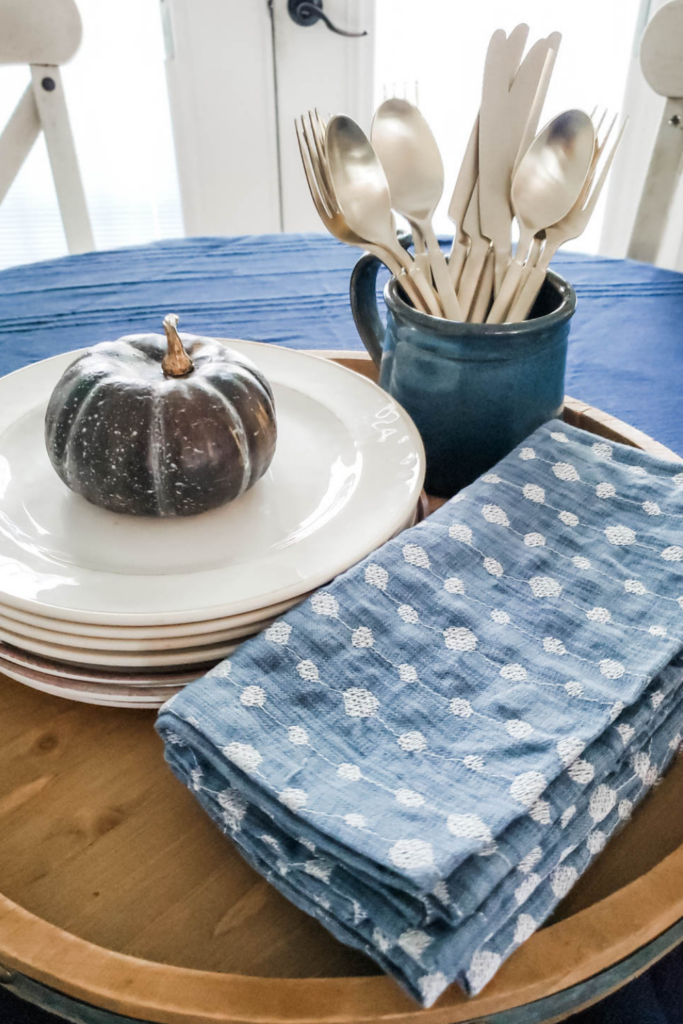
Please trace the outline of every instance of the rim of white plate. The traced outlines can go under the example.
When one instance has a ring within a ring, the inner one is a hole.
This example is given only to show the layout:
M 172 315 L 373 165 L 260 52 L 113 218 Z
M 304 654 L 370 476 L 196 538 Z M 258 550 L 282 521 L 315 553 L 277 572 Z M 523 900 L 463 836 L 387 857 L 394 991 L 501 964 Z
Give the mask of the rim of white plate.
M 378 499 L 386 499 L 386 487 L 394 488 L 390 501 L 381 500 L 385 513 L 377 517 L 353 551 L 349 550 L 347 530 L 341 532 L 347 546 L 324 551 L 330 558 L 318 569 L 310 569 L 302 580 L 272 589 L 255 590 L 250 596 L 202 605 L 192 600 L 187 607 L 148 611 L 94 610 L 9 594 L 0 578 L 0 601 L 6 605 L 54 619 L 116 626 L 169 625 L 242 615 L 294 598 L 325 584 L 395 535 L 418 502 L 424 479 L 425 459 L 423 443 L 415 425 L 403 408 L 374 382 L 333 361 L 309 353 L 263 343 L 221 338 L 220 342 L 241 351 L 261 367 L 274 383 L 299 391 L 327 409 L 351 430 L 358 429 L 358 416 L 390 418 L 394 428 L 389 435 L 377 433 L 380 420 L 374 418 L 375 437 L 367 433 L 363 473 L 350 504 L 363 500 L 364 515 L 378 508 Z M 0 435 L 22 416 L 46 403 L 63 370 L 87 349 L 78 349 L 25 367 L 0 379 Z M 148 581 L 161 577 L 126 575 L 79 569 L 81 577 L 91 574 L 99 580 L 127 580 L 138 594 Z M 183 574 L 183 584 L 192 581 L 199 593 L 219 581 L 224 568 Z M 22 404 L 18 397 L 25 385 L 30 392 L 30 382 L 41 382 L 41 392 Z M 395 460 L 389 460 L 390 446 L 384 443 L 397 433 L 396 424 L 401 426 L 401 438 L 393 437 Z M 2 409 L 2 391 L 9 392 L 12 410 Z M 402 479 L 396 470 L 405 465 Z M 167 584 L 174 576 L 163 576 Z M 320 547 L 320 530 L 315 533 Z

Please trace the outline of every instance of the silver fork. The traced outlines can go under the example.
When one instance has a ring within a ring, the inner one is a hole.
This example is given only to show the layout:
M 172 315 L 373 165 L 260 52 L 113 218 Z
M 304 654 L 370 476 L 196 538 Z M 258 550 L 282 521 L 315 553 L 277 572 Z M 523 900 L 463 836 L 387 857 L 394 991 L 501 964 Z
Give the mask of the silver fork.
M 330 233 L 341 241 L 369 252 L 384 263 L 397 280 L 416 309 L 427 313 L 427 308 L 416 287 L 391 252 L 362 238 L 351 229 L 345 219 L 337 199 L 327 163 L 324 145 L 324 121 L 316 110 L 295 120 L 295 128 L 304 171 L 311 196 L 321 221 Z

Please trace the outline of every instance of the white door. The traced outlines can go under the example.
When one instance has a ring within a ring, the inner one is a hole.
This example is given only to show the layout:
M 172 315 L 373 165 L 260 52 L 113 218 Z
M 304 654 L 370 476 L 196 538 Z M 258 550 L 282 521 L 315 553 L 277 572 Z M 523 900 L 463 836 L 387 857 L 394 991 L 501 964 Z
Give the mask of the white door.
M 294 130 L 294 117 L 314 106 L 324 112 L 346 112 L 368 127 L 372 108 L 374 41 L 374 0 L 324 0 L 323 12 L 335 26 L 346 32 L 368 32 L 363 36 L 343 36 L 329 29 L 321 19 L 304 27 L 290 17 L 290 0 L 161 0 L 166 44 L 166 67 L 186 234 L 190 235 L 255 233 L 322 229 L 305 186 Z
M 629 115 L 631 123 L 608 188 L 586 233 L 573 246 L 585 251 L 624 254 L 657 123 L 660 101 L 643 82 L 636 55 L 647 18 L 666 0 L 575 0 L 570 4 L 552 0 L 493 0 L 467 5 L 451 0 L 311 0 L 304 7 L 323 6 L 323 13 L 341 30 L 368 35 L 349 37 L 332 32 L 321 20 L 305 28 L 292 20 L 290 7 L 301 7 L 295 0 L 161 0 L 166 39 L 168 80 L 186 232 L 190 234 L 230 234 L 322 229 L 305 186 L 294 131 L 294 117 L 313 106 L 325 113 L 345 111 L 368 130 L 373 107 L 387 94 L 416 96 L 443 149 L 447 188 L 435 222 L 439 231 L 450 231 L 445 209 L 478 105 L 484 57 L 492 30 L 525 21 L 530 25 L 532 40 L 557 29 L 564 34 L 543 118 L 575 105 L 590 110 L 596 105 Z M 683 195 L 680 220 L 676 241 L 683 232 Z

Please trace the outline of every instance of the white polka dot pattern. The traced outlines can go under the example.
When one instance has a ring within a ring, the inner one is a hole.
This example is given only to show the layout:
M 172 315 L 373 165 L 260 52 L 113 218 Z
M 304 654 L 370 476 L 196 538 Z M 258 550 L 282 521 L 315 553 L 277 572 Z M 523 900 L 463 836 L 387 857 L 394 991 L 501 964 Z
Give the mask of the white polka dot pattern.
M 419 678 L 416 670 L 414 666 L 407 664 L 402 664 L 398 666 L 399 677 L 402 682 L 411 683 L 417 682 Z
M 401 804 L 407 807 L 421 807 L 425 801 L 422 795 L 408 788 L 402 788 L 396 791 L 396 800 Z
M 307 793 L 302 789 L 294 787 L 288 787 L 281 792 L 278 798 L 281 803 L 291 811 L 296 811 L 304 807 L 307 802 Z
M 466 718 L 470 718 L 474 712 L 470 701 L 463 698 L 452 698 L 449 704 L 451 713 L 458 717 Z
M 522 740 L 531 736 L 534 730 L 532 726 L 520 719 L 511 719 L 505 722 L 505 728 L 509 735 L 515 739 Z
M 497 505 L 488 504 L 482 507 L 482 515 L 488 522 L 507 527 L 511 524 L 505 511 Z
M 545 491 L 543 487 L 535 484 L 525 484 L 523 488 L 523 494 L 526 499 L 537 504 L 543 504 L 545 500 Z
M 415 839 L 403 839 L 396 842 L 389 851 L 389 857 L 394 864 L 409 871 L 431 866 L 433 862 L 433 850 L 431 844 L 425 840 Z
M 334 596 L 322 591 L 314 594 L 311 600 L 311 607 L 314 612 L 319 615 L 329 617 L 337 617 L 339 612 L 338 602 Z
M 567 526 L 574 527 L 578 526 L 580 522 L 579 517 L 573 512 L 563 510 L 558 513 L 558 517 L 563 524 Z
M 580 480 L 580 477 L 574 465 L 564 462 L 557 462 L 552 468 L 553 472 L 558 479 L 564 481 L 571 481 L 571 482 Z
M 311 682 L 318 681 L 319 679 L 319 672 L 317 667 L 314 662 L 309 659 L 306 659 L 299 662 L 296 667 L 299 675 L 304 680 Z
M 499 561 L 490 557 L 485 557 L 483 563 L 484 568 L 491 576 L 498 577 L 503 576 L 503 567 Z
M 303 727 L 297 726 L 293 726 L 288 728 L 288 736 L 289 742 L 295 745 L 302 746 L 308 744 L 308 733 Z
M 451 627 L 444 631 L 444 639 L 445 645 L 449 650 L 467 652 L 476 650 L 478 639 L 472 631 L 465 627 Z
M 551 875 L 550 882 L 554 895 L 559 899 L 564 898 L 576 882 L 578 876 L 576 870 L 572 867 L 562 865 L 556 868 Z
M 406 544 L 403 548 L 403 554 L 405 561 L 411 565 L 421 568 L 428 569 L 430 565 L 429 557 L 424 549 L 418 545 L 414 544 Z
M 683 731 L 683 587 L 681 583 L 683 490 L 667 465 L 555 422 L 541 428 L 513 454 L 414 529 L 397 537 L 238 648 L 230 660 L 175 697 L 158 718 L 170 763 L 222 829 L 278 889 L 379 961 L 424 1003 L 433 1002 L 454 979 L 475 995 L 516 947 L 537 929 L 661 776 L 680 748 Z
M 411 605 L 403 604 L 398 607 L 398 613 L 401 619 L 407 624 L 417 624 L 419 621 L 419 614 Z
M 453 523 L 449 528 L 449 535 L 452 539 L 463 542 L 468 545 L 472 543 L 472 531 L 468 526 L 456 523 Z
M 427 749 L 427 742 L 424 735 L 417 730 L 403 733 L 398 737 L 397 742 L 401 749 L 408 752 L 419 752 Z
M 288 623 L 282 622 L 276 622 L 265 631 L 265 636 L 268 641 L 275 644 L 287 644 L 291 632 L 291 627 Z
M 263 759 L 261 754 L 251 745 L 238 742 L 232 742 L 223 748 L 223 754 L 239 768 L 246 772 L 253 772 L 258 768 Z
M 510 788 L 510 792 L 513 798 L 526 806 L 531 806 L 547 785 L 547 779 L 542 773 L 534 771 L 528 771 L 516 777 L 512 782 Z
M 374 587 L 385 592 L 389 581 L 389 574 L 385 568 L 374 563 L 370 563 L 365 569 L 364 574 L 365 582 Z
M 343 697 L 346 714 L 351 717 L 362 718 L 372 717 L 377 712 L 380 703 L 376 696 L 367 689 L 356 687 L 352 687 L 344 692 Z
M 528 940 L 538 927 L 537 923 L 531 915 L 523 914 L 519 916 L 515 927 L 514 940 L 518 945 Z
M 521 664 L 515 663 L 511 663 L 502 666 L 499 673 L 502 678 L 509 681 L 518 682 L 526 681 L 528 674 L 526 669 Z
M 265 691 L 262 687 L 255 685 L 251 685 L 244 688 L 240 695 L 241 703 L 246 706 L 255 707 L 263 707 L 266 702 L 266 695 Z
M 614 497 L 616 493 L 616 491 L 613 485 L 607 482 L 601 482 L 596 486 L 595 491 L 597 497 L 601 499 L 606 499 Z
M 490 842 L 493 838 L 489 828 L 476 814 L 451 814 L 448 818 L 447 823 L 448 831 L 453 835 L 463 838 L 486 842 Z
M 535 598 L 547 598 L 558 597 L 562 591 L 562 585 L 554 578 L 547 576 L 534 576 L 529 581 L 529 585 Z

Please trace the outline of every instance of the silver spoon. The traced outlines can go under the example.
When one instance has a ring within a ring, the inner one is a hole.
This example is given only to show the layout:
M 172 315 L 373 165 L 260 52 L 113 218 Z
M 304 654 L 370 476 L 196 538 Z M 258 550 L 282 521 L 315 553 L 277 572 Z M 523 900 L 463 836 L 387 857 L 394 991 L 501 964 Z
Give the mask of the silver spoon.
M 433 316 L 443 317 L 434 291 L 410 256 L 398 242 L 393 221 L 390 192 L 385 174 L 370 142 L 360 127 L 350 118 L 344 115 L 334 115 L 326 127 L 325 144 L 329 169 L 338 203 L 349 227 L 362 238 L 391 252 L 415 283 Z
M 406 100 L 394 98 L 385 101 L 375 113 L 371 132 L 372 143 L 387 177 L 393 208 L 407 219 L 414 231 L 425 243 L 434 280 L 447 319 L 462 320 L 461 313 L 446 261 L 433 230 L 432 219 L 443 192 L 444 182 L 444 169 L 438 146 L 429 126 L 418 109 Z
M 513 179 L 511 193 L 512 206 L 520 229 L 520 236 L 514 259 L 508 269 L 486 322 L 498 323 L 503 321 L 517 290 L 531 245 L 536 234 L 563 219 L 574 206 L 580 196 L 592 163 L 595 147 L 595 128 L 588 114 L 579 110 L 569 110 L 553 118 L 537 136 L 521 160 Z

